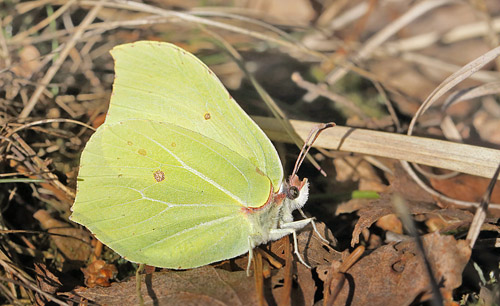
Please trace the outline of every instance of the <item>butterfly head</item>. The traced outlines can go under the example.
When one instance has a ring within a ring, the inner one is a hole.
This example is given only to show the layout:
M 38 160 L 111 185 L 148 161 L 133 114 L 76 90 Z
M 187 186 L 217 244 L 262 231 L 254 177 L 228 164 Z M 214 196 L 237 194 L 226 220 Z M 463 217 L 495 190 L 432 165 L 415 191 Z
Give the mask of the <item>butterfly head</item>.
M 291 211 L 296 210 L 294 209 L 302 208 L 305 204 L 308 198 L 309 192 L 309 184 L 307 178 L 300 180 L 297 175 L 291 175 L 288 180 L 284 183 L 283 188 L 283 192 L 286 197 L 286 201 Z

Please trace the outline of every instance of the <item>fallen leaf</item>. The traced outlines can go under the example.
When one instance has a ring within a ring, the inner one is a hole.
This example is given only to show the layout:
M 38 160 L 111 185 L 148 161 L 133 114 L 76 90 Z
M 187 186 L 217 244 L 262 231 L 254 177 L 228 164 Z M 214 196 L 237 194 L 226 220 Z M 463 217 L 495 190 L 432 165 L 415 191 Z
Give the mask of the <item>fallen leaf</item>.
M 414 217 L 420 221 L 425 221 L 426 224 L 430 232 L 438 231 L 443 232 L 455 232 L 460 229 L 467 230 L 472 220 L 473 216 L 471 212 L 463 210 L 452 208 L 445 208 L 447 209 L 442 209 L 428 213 L 425 213 L 420 219 L 419 216 Z
M 492 112 L 488 112 L 487 110 L 478 110 L 476 114 L 474 114 L 474 118 L 473 123 L 475 129 L 481 138 L 481 139 L 486 141 L 492 144 L 496 144 L 496 145 L 500 144 L 500 129 L 498 128 L 500 125 L 500 118 Z M 492 97 L 492 103 L 496 103 L 495 99 Z M 485 101 L 484 103 L 489 103 Z
M 74 277 L 69 273 L 64 273 L 56 270 L 52 270 L 43 263 L 35 263 L 35 269 L 36 281 L 37 287 L 45 292 L 53 295 L 62 292 L 73 289 L 73 288 L 81 283 L 81 280 Z M 35 297 L 37 305 L 47 305 L 49 301 L 46 297 L 41 295 L 37 293 Z
M 442 180 L 430 178 L 430 181 L 433 187 L 440 192 L 452 198 L 464 201 L 479 202 L 486 190 L 491 179 L 464 174 L 460 174 L 452 178 Z M 493 190 L 490 201 L 493 203 L 500 203 L 500 184 L 496 184 Z M 490 210 L 489 213 L 497 217 L 500 217 L 500 211 L 496 210 Z
M 331 231 L 327 228 L 325 224 L 321 222 L 316 222 L 316 226 L 318 231 L 324 238 L 330 242 L 330 245 L 326 245 L 318 236 L 311 225 L 309 225 L 302 229 L 297 236 L 299 253 L 303 256 L 305 261 L 312 267 L 315 267 L 341 258 L 341 253 L 331 247 L 337 243 Z
M 79 261 L 83 262 L 87 260 L 91 254 L 90 238 L 88 232 L 82 229 L 71 227 L 68 223 L 60 221 L 54 218 L 45 210 L 39 210 L 32 216 L 40 222 L 41 227 L 45 229 L 50 233 L 58 235 L 51 235 L 51 239 L 66 258 L 72 261 Z
M 291 294 L 292 305 L 314 305 L 314 296 L 317 289 L 313 278 L 311 269 L 310 269 L 299 263 L 295 262 L 294 264 L 298 273 L 293 279 L 293 284 Z M 283 305 L 282 299 L 284 298 L 283 289 L 284 291 L 284 277 L 285 269 L 279 269 L 271 278 L 272 295 L 277 306 L 278 305 Z
M 335 301 L 334 305 L 344 305 L 348 303 L 352 305 L 408 305 L 427 300 L 431 295 L 429 279 L 424 264 L 413 239 L 409 239 L 398 243 L 394 243 L 380 247 L 358 261 L 347 271 L 345 284 Z M 471 251 L 464 239 L 458 241 L 452 236 L 445 236 L 433 232 L 422 237 L 426 253 L 437 281 L 445 292 L 450 291 L 461 285 L 462 279 L 462 272 L 470 257 Z
M 42 290 L 47 293 L 54 294 L 62 287 L 62 284 L 58 277 L 50 271 L 47 268 L 44 264 L 35 264 L 36 281 L 38 288 Z M 50 301 L 46 297 L 42 295 L 37 293 L 35 298 L 36 300 L 36 305 L 44 305 Z
M 359 243 L 359 236 L 363 230 L 368 228 L 379 219 L 387 215 L 393 214 L 393 208 L 391 200 L 392 196 L 391 194 L 383 194 L 379 199 L 373 200 L 368 202 L 365 207 L 359 210 L 358 214 L 360 217 L 356 224 L 352 234 L 351 246 L 354 246 Z M 412 214 L 421 214 L 434 211 L 439 208 L 432 203 L 426 202 L 409 200 L 405 200 Z
M 434 198 L 427 192 L 418 185 L 407 173 L 402 167 L 399 161 L 395 161 L 390 165 L 394 175 L 387 177 L 390 183 L 390 187 L 386 193 L 398 193 L 402 195 L 405 200 L 411 200 L 423 202 L 428 202 L 432 203 L 435 202 Z
M 108 264 L 103 260 L 95 260 L 87 267 L 81 269 L 84 274 L 85 283 L 90 289 L 96 286 L 109 287 L 110 285 L 110 279 L 115 278 L 118 272 L 116 266 L 112 264 Z
M 345 157 L 333 159 L 336 171 L 336 180 L 340 182 L 352 181 L 359 182 L 358 190 L 369 190 L 379 192 L 385 191 L 387 187 L 383 182 L 379 174 L 375 171 L 374 167 L 360 156 L 343 156 Z
M 254 277 L 247 277 L 244 271 L 231 272 L 207 266 L 195 269 L 183 271 L 166 271 L 145 275 L 141 275 L 142 281 L 141 291 L 145 305 L 255 305 L 257 301 L 254 281 Z M 134 277 L 120 283 L 114 283 L 109 287 L 81 288 L 76 290 L 76 294 L 98 304 L 119 305 L 138 305 L 138 299 L 136 292 L 136 281 Z
M 384 230 L 393 232 L 398 234 L 402 234 L 403 232 L 403 227 L 402 223 L 396 214 L 389 214 L 382 217 L 376 221 L 376 225 L 380 228 Z

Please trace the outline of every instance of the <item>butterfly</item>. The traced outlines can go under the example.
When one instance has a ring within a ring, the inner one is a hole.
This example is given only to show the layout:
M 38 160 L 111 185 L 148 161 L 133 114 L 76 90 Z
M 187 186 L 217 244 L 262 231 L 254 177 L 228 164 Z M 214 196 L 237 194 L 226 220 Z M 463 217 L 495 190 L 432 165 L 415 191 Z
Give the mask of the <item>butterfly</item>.
M 262 130 L 238 105 L 212 71 L 192 54 L 172 44 L 162 42 L 140 41 L 115 47 L 111 52 L 115 62 L 115 77 L 110 104 L 106 119 L 88 141 L 81 156 L 76 198 L 72 208 L 71 220 L 85 226 L 103 243 L 130 261 L 160 267 L 179 269 L 193 268 L 245 254 L 258 245 L 292 234 L 296 243 L 296 231 L 313 221 L 312 217 L 294 221 L 292 212 L 303 207 L 307 200 L 309 192 L 308 179 L 300 180 L 295 172 L 285 181 L 282 167 L 277 151 Z M 301 262 L 307 265 L 300 256 L 295 242 L 295 252 Z

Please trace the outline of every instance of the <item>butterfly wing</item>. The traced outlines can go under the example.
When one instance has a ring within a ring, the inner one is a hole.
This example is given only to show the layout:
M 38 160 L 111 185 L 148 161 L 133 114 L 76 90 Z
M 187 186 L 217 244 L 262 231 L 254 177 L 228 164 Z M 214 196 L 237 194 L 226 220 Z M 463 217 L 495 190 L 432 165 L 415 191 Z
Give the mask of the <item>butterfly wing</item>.
M 271 180 L 275 191 L 277 192 L 283 178 L 283 171 L 279 157 L 273 145 L 263 132 L 250 118 L 233 99 L 213 72 L 203 63 L 193 55 L 174 45 L 161 42 L 142 41 L 115 47 L 111 52 L 115 60 L 116 75 L 109 109 L 105 124 L 111 124 L 128 119 L 144 119 L 171 123 L 196 132 L 224 145 L 248 160 Z M 260 207 L 263 203 L 256 202 L 249 204 L 255 207 Z
M 194 56 L 171 44 L 152 42 L 138 42 L 117 47 L 112 51 L 116 73 L 113 92 L 106 121 L 90 139 L 81 157 L 77 196 L 73 208 L 72 219 L 86 226 L 104 243 L 131 261 L 172 268 L 190 268 L 237 256 L 249 251 L 249 238 L 254 242 L 255 224 L 246 214 L 246 207 L 260 207 L 266 203 L 271 193 L 278 189 L 284 174 L 276 151 L 267 137 L 230 96 L 215 75 Z
M 85 225 L 105 244 L 129 260 L 156 266 L 172 268 L 191 268 L 240 255 L 249 251 L 248 239 L 252 230 L 244 208 L 255 201 L 261 203 L 267 201 L 271 188 L 270 179 L 257 170 L 250 161 L 228 147 L 197 132 L 169 123 L 146 120 L 128 120 L 100 127 L 90 139 L 82 155 L 77 195 L 73 209 L 72 220 Z

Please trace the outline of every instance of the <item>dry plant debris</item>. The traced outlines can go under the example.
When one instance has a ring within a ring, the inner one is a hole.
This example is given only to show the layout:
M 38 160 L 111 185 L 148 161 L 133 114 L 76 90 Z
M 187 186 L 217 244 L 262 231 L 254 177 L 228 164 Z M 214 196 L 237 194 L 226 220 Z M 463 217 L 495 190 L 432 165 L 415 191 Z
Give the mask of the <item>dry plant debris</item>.
M 426 256 L 446 305 L 491 304 L 500 302 L 500 187 L 494 187 L 486 217 L 477 229 L 479 236 L 471 249 L 466 238 L 477 207 L 500 161 L 500 46 L 500 3 L 495 0 L 458 1 L 448 0 L 395 1 L 379 0 L 159 1 L 67 1 L 55 0 L 33 1 L 11 0 L 0 2 L 0 231 L 0 303 L 7 305 L 77 304 L 128 305 L 137 304 L 135 266 L 95 241 L 87 230 L 68 221 L 75 192 L 79 155 L 94 130 L 104 121 L 113 81 L 113 63 L 108 51 L 117 44 L 147 39 L 172 42 L 196 54 L 213 69 L 244 109 L 252 115 L 275 143 L 287 170 L 293 166 L 298 150 L 295 145 L 316 123 L 335 121 L 338 126 L 325 132 L 317 141 L 318 151 L 310 153 L 328 176 L 323 178 L 315 168 L 306 164 L 301 175 L 310 178 L 312 192 L 305 213 L 316 218 L 318 231 L 333 243 L 325 246 L 309 226 L 299 234 L 299 250 L 312 269 L 308 269 L 294 259 L 291 243 L 285 239 L 260 247 L 256 279 L 245 275 L 247 256 L 192 270 L 172 271 L 150 268 L 141 276 L 144 304 L 267 305 L 413 305 L 433 301 L 429 278 L 414 239 L 392 207 L 392 198 L 401 195 L 422 239 Z
M 141 289 L 145 298 L 145 304 L 151 304 L 155 302 L 161 305 L 178 305 L 195 303 L 199 305 L 209 305 L 219 303 L 223 305 L 249 305 L 257 303 L 253 278 L 247 277 L 244 271 L 230 272 L 208 266 L 199 269 L 177 272 L 173 271 L 159 272 L 152 274 L 141 275 L 144 285 Z M 135 279 L 131 278 L 125 282 L 115 283 L 106 288 L 98 287 L 91 289 L 82 288 L 76 291 L 77 295 L 92 300 L 99 301 L 99 304 L 117 305 L 132 305 L 136 303 Z

